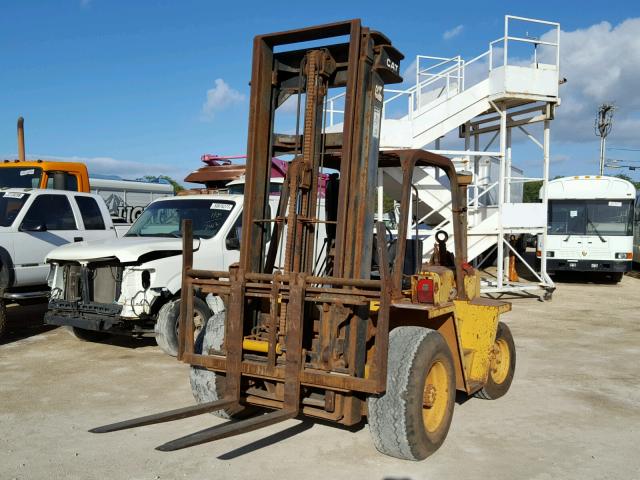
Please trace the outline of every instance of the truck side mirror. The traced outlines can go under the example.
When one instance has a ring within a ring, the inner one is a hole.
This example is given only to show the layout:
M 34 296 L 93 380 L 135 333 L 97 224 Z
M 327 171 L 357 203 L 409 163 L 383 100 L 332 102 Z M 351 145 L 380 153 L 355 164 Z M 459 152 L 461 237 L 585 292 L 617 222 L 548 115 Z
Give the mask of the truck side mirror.
M 226 240 L 226 248 L 229 250 L 240 250 L 240 242 L 239 238 L 235 237 L 227 237 Z
M 42 232 L 47 231 L 47 227 L 45 223 L 25 220 L 22 224 L 20 228 L 21 231 L 27 231 Z

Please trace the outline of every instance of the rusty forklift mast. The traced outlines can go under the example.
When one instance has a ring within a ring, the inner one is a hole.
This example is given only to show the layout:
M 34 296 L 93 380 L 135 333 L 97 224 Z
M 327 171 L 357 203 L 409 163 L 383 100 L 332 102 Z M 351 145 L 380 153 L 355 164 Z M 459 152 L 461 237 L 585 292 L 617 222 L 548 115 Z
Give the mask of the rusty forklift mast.
M 509 330 L 497 320 L 511 305 L 479 298 L 479 277 L 466 260 L 466 189 L 471 177 L 457 174 L 450 160 L 421 150 L 379 151 L 384 85 L 400 82 L 399 70 L 402 57 L 387 37 L 353 20 L 255 37 L 254 41 L 247 165 L 240 261 L 227 272 L 198 270 L 193 265 L 191 222 L 183 225 L 184 262 L 178 359 L 191 365 L 192 385 L 198 405 L 99 427 L 93 432 L 102 433 L 215 412 L 232 420 L 159 446 L 159 450 L 173 450 L 236 435 L 302 415 L 353 425 L 367 415 L 376 447 L 383 453 L 413 460 L 425 458 L 444 441 L 451 419 L 456 389 L 494 399 L 509 389 L 516 357 Z M 418 240 L 406 240 L 413 169 L 426 166 L 441 168 L 450 178 L 454 218 L 455 256 L 447 251 L 444 237 L 431 264 L 420 265 L 410 253 Z M 388 236 L 383 223 L 373 221 L 378 169 L 402 167 L 401 215 L 397 237 Z M 275 155 L 290 155 L 291 161 L 276 214 L 269 214 L 270 162 Z M 193 294 L 218 296 L 227 309 L 214 315 L 195 339 L 193 327 Z M 346 98 L 342 133 L 324 133 L 325 102 L 330 89 L 343 89 Z M 287 135 L 275 133 L 278 109 L 291 95 L 298 102 L 296 133 Z M 323 201 L 318 198 L 318 175 L 332 170 Z M 282 48 L 299 42 L 348 41 L 290 50 Z M 233 421 L 255 408 L 271 412 Z M 319 246 L 318 231 L 325 228 L 326 240 Z

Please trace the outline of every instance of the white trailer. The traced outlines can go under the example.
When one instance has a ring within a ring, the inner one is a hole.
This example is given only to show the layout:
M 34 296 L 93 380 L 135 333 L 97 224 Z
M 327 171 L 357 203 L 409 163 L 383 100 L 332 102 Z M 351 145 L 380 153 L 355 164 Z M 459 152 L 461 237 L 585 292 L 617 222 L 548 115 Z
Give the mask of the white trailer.
M 561 271 L 594 272 L 611 275 L 615 281 L 619 281 L 625 272 L 631 270 L 633 243 L 633 224 L 634 202 L 636 193 L 633 184 L 620 178 L 601 176 L 576 176 L 557 179 L 548 183 L 548 227 L 546 249 L 543 247 L 541 235 L 538 241 L 538 257 L 546 250 L 547 264 L 547 271 L 551 273 Z M 541 189 L 540 199 L 544 193 Z
M 131 225 L 151 202 L 161 198 L 173 196 L 174 190 L 172 184 L 116 179 L 109 179 L 89 177 L 91 192 L 100 195 L 105 201 L 115 225 Z

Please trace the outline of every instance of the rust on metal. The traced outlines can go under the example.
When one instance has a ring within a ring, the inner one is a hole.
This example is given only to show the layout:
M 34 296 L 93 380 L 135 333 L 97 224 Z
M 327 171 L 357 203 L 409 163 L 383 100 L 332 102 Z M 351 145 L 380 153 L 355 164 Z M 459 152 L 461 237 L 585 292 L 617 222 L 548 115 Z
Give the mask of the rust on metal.
M 399 65 L 403 57 L 384 35 L 361 25 L 359 19 L 254 37 L 249 123 L 240 260 L 227 271 L 211 271 L 193 268 L 193 232 L 189 221 L 183 224 L 183 276 L 178 359 L 189 364 L 225 374 L 222 404 L 235 410 L 250 404 L 277 409 L 265 415 L 206 429 L 163 445 L 160 450 L 174 450 L 246 432 L 302 414 L 352 425 L 366 415 L 365 396 L 386 391 L 389 331 L 406 317 L 442 321 L 454 317 L 454 300 L 465 300 L 464 276 L 473 271 L 466 263 L 466 176 L 458 177 L 451 160 L 422 150 L 379 151 L 384 85 L 400 82 Z M 417 304 L 404 291 L 406 279 L 405 262 L 413 170 L 425 166 L 438 167 L 448 175 L 452 192 L 456 294 L 444 305 Z M 227 304 L 223 351 L 196 353 L 193 335 L 193 293 L 218 294 Z M 397 240 L 394 257 L 385 240 L 385 227 L 374 215 L 376 181 L 379 168 L 400 167 L 403 172 Z M 325 133 L 325 104 L 331 89 L 343 89 L 345 101 L 342 132 Z M 288 154 L 290 160 L 275 216 L 270 214 L 271 159 L 278 154 Z M 290 97 L 297 101 L 296 132 L 282 135 L 275 131 L 278 108 Z M 329 176 L 323 201 L 319 195 L 319 175 L 327 168 L 337 171 Z M 295 43 L 324 40 L 326 45 L 297 49 Z M 246 338 L 261 348 L 242 348 Z M 154 423 L 147 417 L 125 425 Z M 177 414 L 169 412 L 157 420 L 173 419 Z M 317 240 L 322 229 L 326 235 L 323 245 Z M 324 252 L 324 262 L 320 264 L 318 251 Z M 430 393 L 424 402 L 434 403 Z M 451 326 L 448 337 L 456 337 Z

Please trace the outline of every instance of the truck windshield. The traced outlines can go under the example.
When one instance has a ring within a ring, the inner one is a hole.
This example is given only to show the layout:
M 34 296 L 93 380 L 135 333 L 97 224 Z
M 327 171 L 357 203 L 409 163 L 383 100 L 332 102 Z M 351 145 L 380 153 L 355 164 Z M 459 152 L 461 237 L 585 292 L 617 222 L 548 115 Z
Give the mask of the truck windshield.
M 235 203 L 231 201 L 204 199 L 187 199 L 183 200 L 167 200 L 154 202 L 142 213 L 131 227 L 125 236 L 130 237 L 182 237 L 182 220 L 189 219 L 193 221 L 193 237 L 198 238 L 212 238 L 220 229 L 229 216 L 234 207 Z
M 549 200 L 549 219 L 548 228 L 549 234 L 564 235 L 631 236 L 633 231 L 633 207 L 632 200 Z
M 15 192 L 5 192 L 0 195 L 0 226 L 5 227 L 11 226 L 29 196 L 28 194 Z
M 42 173 L 42 169 L 31 167 L 27 168 L 15 166 L 7 167 L 0 167 L 0 187 L 19 188 L 38 188 L 40 184 Z

